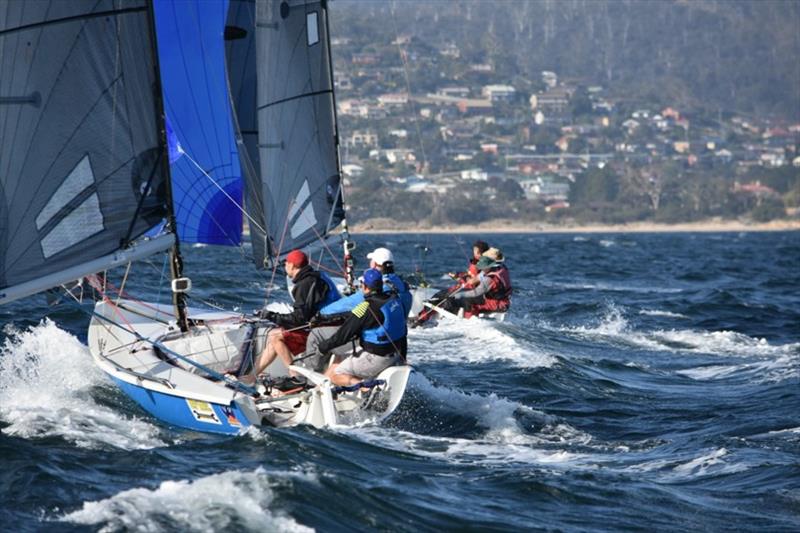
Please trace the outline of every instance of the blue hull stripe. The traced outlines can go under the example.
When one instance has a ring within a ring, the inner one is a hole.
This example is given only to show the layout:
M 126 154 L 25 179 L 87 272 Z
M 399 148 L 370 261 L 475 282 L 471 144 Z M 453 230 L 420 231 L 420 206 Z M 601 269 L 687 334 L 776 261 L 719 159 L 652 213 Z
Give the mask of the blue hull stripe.
M 241 410 L 235 402 L 230 405 L 215 404 L 207 402 L 191 402 L 183 397 L 170 395 L 146 389 L 120 380 L 112 376 L 113 380 L 120 388 L 124 392 L 151 415 L 168 424 L 197 431 L 227 434 L 237 434 L 241 429 L 251 425 Z

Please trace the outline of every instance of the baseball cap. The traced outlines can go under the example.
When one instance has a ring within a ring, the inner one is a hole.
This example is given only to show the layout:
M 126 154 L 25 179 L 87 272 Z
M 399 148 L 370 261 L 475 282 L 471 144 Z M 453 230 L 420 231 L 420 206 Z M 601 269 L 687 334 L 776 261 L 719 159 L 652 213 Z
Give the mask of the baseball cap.
M 299 250 L 292 250 L 286 257 L 286 262 L 290 263 L 297 267 L 302 267 L 308 265 L 308 258 L 305 253 Z
M 368 259 L 370 259 L 379 265 L 383 265 L 387 262 L 394 262 L 393 256 L 392 252 L 388 248 L 380 247 L 366 255 Z
M 364 285 L 371 289 L 381 288 L 383 285 L 383 281 L 382 274 L 378 270 L 370 268 L 364 271 L 362 278 Z

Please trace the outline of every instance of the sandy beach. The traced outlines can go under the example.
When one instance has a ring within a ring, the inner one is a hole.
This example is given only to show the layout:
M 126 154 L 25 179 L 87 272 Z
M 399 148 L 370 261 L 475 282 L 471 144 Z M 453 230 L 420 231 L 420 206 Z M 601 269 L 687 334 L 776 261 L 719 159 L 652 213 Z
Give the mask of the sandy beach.
M 653 233 L 684 232 L 752 232 L 775 231 L 800 231 L 800 220 L 780 220 L 763 223 L 731 220 L 711 220 L 671 224 L 647 222 L 639 222 L 624 224 L 556 225 L 534 222 L 523 224 L 509 220 L 495 220 L 475 225 L 439 226 L 435 227 L 415 224 L 400 225 L 388 219 L 372 219 L 353 225 L 350 230 L 355 233 L 389 234 L 394 233 L 449 233 L 472 234 L 513 233 Z

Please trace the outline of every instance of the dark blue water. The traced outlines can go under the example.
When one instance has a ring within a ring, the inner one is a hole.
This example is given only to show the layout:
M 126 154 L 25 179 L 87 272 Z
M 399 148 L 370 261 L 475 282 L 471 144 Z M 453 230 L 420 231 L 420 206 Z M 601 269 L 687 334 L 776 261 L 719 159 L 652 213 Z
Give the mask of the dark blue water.
M 452 322 L 410 333 L 410 358 L 417 371 L 399 411 L 383 424 L 331 431 L 306 428 L 252 431 L 233 439 L 166 428 L 130 403 L 92 364 L 85 345 L 86 317 L 69 305 L 48 309 L 40 296 L 0 309 L 0 492 L 0 524 L 11 530 L 196 531 L 229 530 L 535 530 L 742 530 L 797 531 L 800 527 L 800 232 L 786 233 L 615 235 L 496 235 L 489 239 L 505 251 L 517 288 L 507 323 Z M 186 249 L 188 275 L 193 276 L 195 301 L 202 299 L 227 308 L 254 309 L 263 303 L 265 278 L 243 260 L 244 251 L 209 248 Z M 360 237 L 360 256 L 379 243 L 393 248 L 402 273 L 422 266 L 432 279 L 463 265 L 472 236 L 371 236 Z M 145 298 L 159 298 L 160 257 L 136 266 L 128 287 Z M 431 247 L 426 257 L 415 244 Z M 271 297 L 285 299 L 283 289 Z

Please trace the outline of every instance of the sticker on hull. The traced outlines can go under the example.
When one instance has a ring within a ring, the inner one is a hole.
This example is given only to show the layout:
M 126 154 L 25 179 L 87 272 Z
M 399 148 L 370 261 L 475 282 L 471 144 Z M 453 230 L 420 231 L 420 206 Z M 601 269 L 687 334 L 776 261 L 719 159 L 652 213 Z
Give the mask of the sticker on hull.
M 186 401 L 193 416 L 197 420 L 203 422 L 217 424 L 221 424 L 221 422 L 210 403 L 198 400 L 186 399 Z
M 223 413 L 226 417 L 229 425 L 236 427 L 241 427 L 242 425 L 240 421 L 236 417 L 234 411 L 231 407 L 223 406 L 222 409 Z

